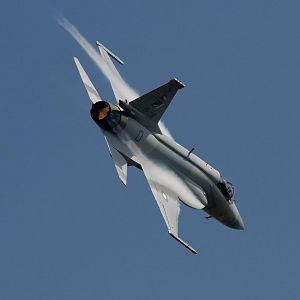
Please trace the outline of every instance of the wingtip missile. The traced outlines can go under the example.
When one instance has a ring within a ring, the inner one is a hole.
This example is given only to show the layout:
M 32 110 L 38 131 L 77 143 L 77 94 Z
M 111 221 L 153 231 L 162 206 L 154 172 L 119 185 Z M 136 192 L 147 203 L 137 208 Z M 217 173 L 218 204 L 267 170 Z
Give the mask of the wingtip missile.
M 173 234 L 170 230 L 169 232 L 170 236 L 171 236 L 181 244 L 189 250 L 194 254 L 197 254 L 197 251 L 187 243 L 177 236 L 178 235 Z
M 98 41 L 96 42 L 97 46 L 102 48 L 115 60 L 122 65 L 124 65 L 124 62 L 116 55 L 102 44 Z

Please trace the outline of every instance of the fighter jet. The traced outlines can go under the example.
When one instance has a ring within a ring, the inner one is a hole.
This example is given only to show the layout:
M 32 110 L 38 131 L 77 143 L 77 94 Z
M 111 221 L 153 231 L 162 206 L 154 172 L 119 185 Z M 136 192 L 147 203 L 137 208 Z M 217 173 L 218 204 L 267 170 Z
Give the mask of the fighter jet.
M 125 90 L 119 89 L 119 83 L 123 80 L 115 66 L 113 60 L 123 65 L 122 60 L 98 41 L 97 45 L 101 56 L 112 75 L 110 81 L 117 103 L 109 103 L 102 99 L 77 58 L 73 58 L 92 104 L 90 112 L 91 117 L 104 134 L 110 154 L 121 182 L 126 186 L 127 180 L 127 172 L 128 166 L 133 166 L 143 171 L 165 222 L 170 235 L 192 252 L 196 254 L 196 250 L 179 237 L 178 223 L 181 202 L 192 209 L 204 210 L 208 215 L 207 219 L 212 217 L 227 226 L 236 229 L 244 229 L 244 224 L 235 203 L 233 185 L 222 176 L 217 170 L 194 154 L 193 150 L 188 150 L 179 144 L 172 138 L 163 132 L 159 122 L 178 90 L 183 88 L 184 84 L 175 78 L 142 96 L 132 100 Z

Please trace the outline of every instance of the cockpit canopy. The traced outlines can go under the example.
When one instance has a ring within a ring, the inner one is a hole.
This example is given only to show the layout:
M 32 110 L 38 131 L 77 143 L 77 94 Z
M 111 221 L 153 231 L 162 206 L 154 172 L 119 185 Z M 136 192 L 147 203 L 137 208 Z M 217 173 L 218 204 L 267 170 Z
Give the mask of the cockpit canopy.
M 122 113 L 118 107 L 114 105 L 110 105 L 108 102 L 102 101 L 100 101 L 93 104 L 91 110 L 90 109 L 91 116 L 95 123 L 105 130 L 110 130 L 114 128 L 120 123 L 121 119 Z
M 221 182 L 217 185 L 220 190 L 227 200 L 231 200 L 233 198 L 234 194 L 234 188 L 232 184 L 233 183 L 231 183 L 223 178 L 222 178 Z

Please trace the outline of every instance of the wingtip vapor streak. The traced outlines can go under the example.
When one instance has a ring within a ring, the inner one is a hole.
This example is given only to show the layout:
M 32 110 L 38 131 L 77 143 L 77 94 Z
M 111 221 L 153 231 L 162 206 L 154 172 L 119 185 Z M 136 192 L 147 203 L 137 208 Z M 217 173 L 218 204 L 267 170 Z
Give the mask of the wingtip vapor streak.
M 118 103 L 114 104 L 103 101 L 77 58 L 73 57 L 89 97 L 92 102 L 91 117 L 102 130 L 119 177 L 123 184 L 127 184 L 127 166 L 134 166 L 142 170 L 149 184 L 168 229 L 169 234 L 192 252 L 197 253 L 191 246 L 179 237 L 178 228 L 178 221 L 181 202 L 194 209 L 202 209 L 212 217 L 229 227 L 237 229 L 244 229 L 244 224 L 234 201 L 234 186 L 223 177 L 218 171 L 198 157 L 188 150 L 163 133 L 159 125 L 161 119 L 168 106 L 177 92 L 185 86 L 182 82 L 174 78 L 167 83 L 146 94 L 135 99 L 130 99 L 124 90 L 119 88 L 118 81 L 123 80 L 113 63 L 112 59 L 119 63 L 124 64 L 122 60 L 98 41 L 97 46 L 103 59 L 114 76 L 109 80 Z

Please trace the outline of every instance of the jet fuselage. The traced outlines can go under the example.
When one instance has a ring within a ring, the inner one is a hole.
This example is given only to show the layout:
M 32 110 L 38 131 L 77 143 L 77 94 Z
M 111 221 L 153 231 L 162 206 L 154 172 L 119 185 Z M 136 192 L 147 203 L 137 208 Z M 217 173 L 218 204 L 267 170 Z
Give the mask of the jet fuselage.
M 175 78 L 145 94 L 140 96 L 127 85 L 114 65 L 111 59 L 123 64 L 117 56 L 101 44 L 97 43 L 100 54 L 98 57 L 94 52 L 92 57 L 110 81 L 114 94 L 118 104 L 116 105 L 103 101 L 78 59 L 74 57 L 75 63 L 92 104 L 91 117 L 102 130 L 119 178 L 123 184 L 127 184 L 128 166 L 135 166 L 143 171 L 166 225 L 170 235 L 193 253 L 198 253 L 195 249 L 181 238 L 179 232 L 179 219 L 181 202 L 194 209 L 204 209 L 208 214 L 231 228 L 243 229 L 244 225 L 234 201 L 234 190 L 233 185 L 222 177 L 219 172 L 195 155 L 190 151 L 175 142 L 168 134 L 164 134 L 160 122 L 176 93 L 185 86 L 183 82 Z
M 232 197 L 229 199 L 222 192 L 219 186 L 224 180 L 220 173 L 208 164 L 185 148 L 177 143 L 171 138 L 165 135 L 152 132 L 135 120 L 134 116 L 130 116 L 122 111 L 123 122 L 111 130 L 105 130 L 105 135 L 109 135 L 111 140 L 115 140 L 114 146 L 125 157 L 139 166 L 139 157 L 143 156 L 147 158 L 151 163 L 159 165 L 161 169 L 161 174 L 157 174 L 160 179 L 167 189 L 172 189 L 177 193 L 178 197 L 182 202 L 190 207 L 197 209 L 202 208 L 210 215 L 218 220 L 226 226 L 237 229 L 244 229 L 244 224 Z

